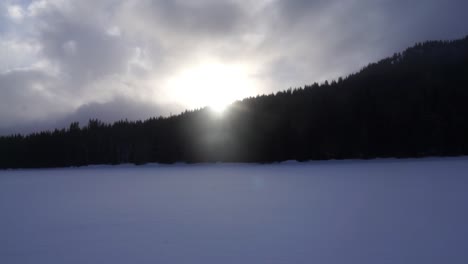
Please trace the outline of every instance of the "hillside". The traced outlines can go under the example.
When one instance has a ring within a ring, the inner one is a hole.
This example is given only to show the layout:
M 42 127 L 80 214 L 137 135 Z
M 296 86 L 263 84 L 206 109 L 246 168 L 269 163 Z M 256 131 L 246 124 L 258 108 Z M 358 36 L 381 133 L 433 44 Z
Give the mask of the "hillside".
M 0 168 L 80 166 L 90 164 L 106 164 L 159 162 L 163 163 L 184 162 L 273 162 L 287 160 L 333 159 L 393 157 L 451 156 L 468 154 L 468 37 L 454 41 L 434 41 L 419 43 L 403 52 L 369 65 L 357 73 L 337 80 L 243 100 L 235 103 L 220 116 L 207 109 L 186 112 L 176 116 L 154 118 L 143 121 L 121 121 L 108 125 L 97 120 L 91 120 L 84 128 L 75 122 L 67 129 L 48 131 L 27 135 L 14 135 L 0 138 Z

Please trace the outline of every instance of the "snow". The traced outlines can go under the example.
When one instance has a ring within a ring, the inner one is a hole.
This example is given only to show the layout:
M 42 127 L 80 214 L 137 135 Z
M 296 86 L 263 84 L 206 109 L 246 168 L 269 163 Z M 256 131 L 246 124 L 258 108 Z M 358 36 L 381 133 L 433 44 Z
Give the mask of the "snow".
M 245 164 L 225 164 L 121 166 L 99 166 L 80 168 L 0 171 L 0 263 L 10 264 L 99 263 L 280 263 L 357 263 L 362 264 L 373 263 L 468 263 L 468 157 L 399 160 L 393 159 L 361 161 L 330 161 L 301 163 L 291 162 L 267 165 Z

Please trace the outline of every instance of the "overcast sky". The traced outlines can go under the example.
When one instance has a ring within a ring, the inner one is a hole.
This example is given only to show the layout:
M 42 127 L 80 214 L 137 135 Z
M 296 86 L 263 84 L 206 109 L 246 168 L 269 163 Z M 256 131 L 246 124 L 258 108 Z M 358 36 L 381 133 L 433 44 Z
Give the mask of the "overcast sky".
M 64 126 L 71 121 L 85 122 L 94 117 L 109 121 L 125 118 L 132 119 L 143 119 L 153 116 L 176 114 L 187 108 L 196 108 L 210 103 L 208 94 L 228 95 L 233 99 L 271 92 L 335 78 L 357 71 L 367 64 L 390 55 L 418 42 L 436 39 L 456 39 L 468 35 L 467 0 L 201 0 L 3 0 L 0 3 L 0 134 L 33 131 L 39 129 Z

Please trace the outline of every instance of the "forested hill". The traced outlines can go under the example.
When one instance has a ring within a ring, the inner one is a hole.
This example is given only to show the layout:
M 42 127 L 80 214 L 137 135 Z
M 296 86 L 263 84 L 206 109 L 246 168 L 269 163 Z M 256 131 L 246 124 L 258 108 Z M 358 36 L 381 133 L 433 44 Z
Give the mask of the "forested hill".
M 67 129 L 44 132 L 24 136 L 17 135 L 0 138 L 0 168 L 76 166 L 90 164 L 104 164 L 162 162 L 211 162 L 218 161 L 241 162 L 271 162 L 287 160 L 332 159 L 387 157 L 406 157 L 468 155 L 468 37 L 454 41 L 432 41 L 418 44 L 403 52 L 369 65 L 359 72 L 337 80 L 243 100 L 235 103 L 220 116 L 206 108 L 166 118 L 155 118 L 144 121 L 124 121 L 108 124 L 92 119 L 84 128 L 75 122 Z

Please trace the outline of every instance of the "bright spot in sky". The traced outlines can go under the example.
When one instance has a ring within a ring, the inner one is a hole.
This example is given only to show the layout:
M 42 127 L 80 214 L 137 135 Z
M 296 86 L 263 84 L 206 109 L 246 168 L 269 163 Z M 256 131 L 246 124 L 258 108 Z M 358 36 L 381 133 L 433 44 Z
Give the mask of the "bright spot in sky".
M 254 81 L 249 74 L 249 67 L 242 64 L 225 64 L 217 62 L 204 62 L 187 68 L 181 71 L 168 81 L 167 86 L 169 95 L 173 101 L 183 105 L 189 109 L 201 108 L 207 106 L 217 112 L 223 112 L 229 104 L 235 101 L 256 94 Z

